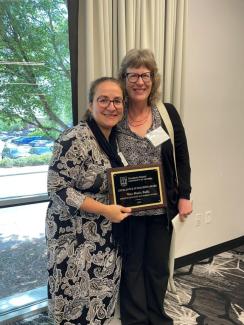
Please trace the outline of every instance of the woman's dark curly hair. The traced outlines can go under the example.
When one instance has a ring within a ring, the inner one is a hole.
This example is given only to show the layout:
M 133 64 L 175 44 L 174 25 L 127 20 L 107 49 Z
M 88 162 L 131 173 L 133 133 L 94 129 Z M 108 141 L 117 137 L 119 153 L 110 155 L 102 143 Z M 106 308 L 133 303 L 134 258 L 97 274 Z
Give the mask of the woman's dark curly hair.
M 160 74 L 159 74 L 157 66 L 154 55 L 152 51 L 148 49 L 133 49 L 128 51 L 121 63 L 120 69 L 118 74 L 118 78 L 122 83 L 126 97 L 128 98 L 126 90 L 126 73 L 128 68 L 138 68 L 144 66 L 149 69 L 152 75 L 152 87 L 150 95 L 148 99 L 148 105 L 155 104 L 160 98 L 160 93 L 159 88 L 161 80 Z

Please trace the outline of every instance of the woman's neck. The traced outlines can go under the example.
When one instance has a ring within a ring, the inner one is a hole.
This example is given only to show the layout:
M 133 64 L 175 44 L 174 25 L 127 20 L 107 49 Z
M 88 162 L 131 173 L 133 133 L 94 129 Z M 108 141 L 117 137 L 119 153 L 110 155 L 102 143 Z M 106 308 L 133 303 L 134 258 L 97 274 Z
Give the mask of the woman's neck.
M 150 110 L 150 106 L 146 103 L 148 102 L 139 102 L 133 103 L 135 102 L 130 102 L 128 106 L 128 111 L 131 116 L 136 117 L 142 115 L 143 115 L 149 111 Z
M 128 108 L 128 123 L 130 128 L 134 131 L 136 128 L 139 132 L 141 136 L 142 132 L 144 134 L 147 129 L 150 128 L 152 121 L 152 116 L 151 107 L 145 102 L 141 103 L 143 104 L 137 103 L 136 105 L 130 104 Z M 142 129 L 143 127 L 143 132 L 139 131 L 139 129 L 139 128 Z

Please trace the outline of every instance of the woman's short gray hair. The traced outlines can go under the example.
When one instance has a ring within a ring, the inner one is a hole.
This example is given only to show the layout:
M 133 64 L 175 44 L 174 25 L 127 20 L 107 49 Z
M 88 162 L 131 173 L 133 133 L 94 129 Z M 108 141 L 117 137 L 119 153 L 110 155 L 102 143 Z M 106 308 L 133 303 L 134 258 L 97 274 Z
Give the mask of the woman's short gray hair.
M 138 68 L 144 66 L 149 69 L 152 75 L 152 87 L 150 95 L 148 99 L 148 105 L 155 104 L 156 101 L 160 99 L 160 90 L 159 90 L 161 79 L 155 59 L 154 55 L 152 51 L 148 49 L 133 49 L 128 51 L 121 63 L 120 69 L 118 74 L 118 78 L 122 83 L 126 96 L 127 98 L 126 85 L 126 73 L 128 68 Z

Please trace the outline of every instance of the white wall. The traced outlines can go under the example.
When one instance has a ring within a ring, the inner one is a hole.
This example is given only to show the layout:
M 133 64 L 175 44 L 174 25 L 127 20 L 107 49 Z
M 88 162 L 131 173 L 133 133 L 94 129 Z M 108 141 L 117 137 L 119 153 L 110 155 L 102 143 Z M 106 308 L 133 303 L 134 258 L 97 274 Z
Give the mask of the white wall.
M 177 234 L 176 247 L 176 258 L 244 235 L 244 124 L 244 0 L 188 0 L 188 15 L 186 23 L 186 44 L 184 58 L 184 76 L 183 83 L 184 87 L 182 107 L 183 111 L 183 121 L 186 129 L 191 157 L 194 212 Z M 206 224 L 205 215 L 207 211 L 211 211 L 210 216 L 211 222 Z

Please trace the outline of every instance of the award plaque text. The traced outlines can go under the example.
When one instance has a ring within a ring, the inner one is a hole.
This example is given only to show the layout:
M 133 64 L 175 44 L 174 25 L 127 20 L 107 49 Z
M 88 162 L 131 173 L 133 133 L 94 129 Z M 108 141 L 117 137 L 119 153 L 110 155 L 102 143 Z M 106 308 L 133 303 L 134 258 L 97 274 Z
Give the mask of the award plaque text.
M 166 200 L 164 184 L 163 172 L 161 164 L 151 164 L 149 165 L 138 165 L 115 168 L 108 169 L 109 192 L 110 196 L 110 203 L 121 205 L 127 207 L 131 207 L 133 211 L 137 211 L 141 210 L 159 208 L 166 206 Z

